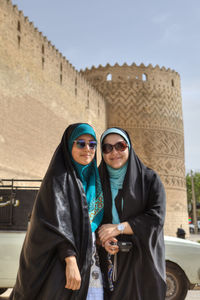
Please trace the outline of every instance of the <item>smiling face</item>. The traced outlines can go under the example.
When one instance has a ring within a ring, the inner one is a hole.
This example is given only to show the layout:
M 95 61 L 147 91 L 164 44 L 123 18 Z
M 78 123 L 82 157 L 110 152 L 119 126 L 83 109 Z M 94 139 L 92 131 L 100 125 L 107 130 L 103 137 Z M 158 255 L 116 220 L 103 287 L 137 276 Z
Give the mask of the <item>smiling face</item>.
M 85 134 L 80 136 L 75 140 L 83 140 L 86 142 L 86 146 L 83 148 L 82 149 L 78 148 L 76 143 L 73 144 L 72 151 L 72 156 L 74 160 L 78 163 L 82 165 L 86 165 L 88 164 L 94 159 L 95 153 L 96 148 L 92 149 L 90 149 L 89 144 L 88 146 L 89 141 L 94 141 L 94 138 L 91 136 L 93 135 Z
M 103 153 L 103 157 L 106 164 L 115 169 L 119 169 L 120 168 L 127 162 L 129 155 L 129 151 L 128 147 L 124 150 L 126 151 L 119 152 L 121 151 L 117 151 L 114 147 L 113 150 L 109 153 L 107 154 Z M 108 144 L 115 145 L 116 143 L 124 141 L 123 137 L 117 134 L 110 134 L 106 136 L 103 142 L 103 144 Z

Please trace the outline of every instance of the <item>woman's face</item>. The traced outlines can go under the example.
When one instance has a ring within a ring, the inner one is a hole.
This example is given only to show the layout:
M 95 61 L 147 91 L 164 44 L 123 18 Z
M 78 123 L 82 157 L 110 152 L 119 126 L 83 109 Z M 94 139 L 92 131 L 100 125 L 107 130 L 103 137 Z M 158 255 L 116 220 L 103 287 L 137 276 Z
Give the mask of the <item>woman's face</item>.
M 125 150 L 126 151 L 117 151 L 113 146 L 113 150 L 109 153 L 107 154 L 103 153 L 103 157 L 106 164 L 115 169 L 119 169 L 120 168 L 127 162 L 129 155 L 129 150 L 128 146 Z M 123 142 L 125 141 L 122 136 L 121 136 L 117 134 L 110 134 L 106 136 L 103 142 L 103 144 L 109 144 L 114 145 L 119 142 Z
M 90 163 L 93 159 L 95 155 L 95 152 L 96 148 L 95 146 L 92 150 L 89 146 L 89 142 L 91 141 L 95 141 L 92 135 L 86 134 L 80 136 L 75 140 L 78 141 L 85 141 L 85 147 L 82 148 L 78 147 L 78 146 L 76 142 L 73 143 L 72 152 L 72 156 L 74 160 L 78 163 L 82 165 L 86 165 Z

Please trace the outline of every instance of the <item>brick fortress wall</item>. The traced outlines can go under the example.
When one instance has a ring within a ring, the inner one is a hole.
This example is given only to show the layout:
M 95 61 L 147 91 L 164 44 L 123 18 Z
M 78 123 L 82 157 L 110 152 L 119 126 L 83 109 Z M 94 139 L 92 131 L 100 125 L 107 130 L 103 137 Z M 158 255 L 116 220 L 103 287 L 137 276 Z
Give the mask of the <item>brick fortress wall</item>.
M 167 198 L 166 234 L 175 235 L 177 228 L 181 226 L 188 232 L 188 222 L 185 177 L 184 152 L 184 138 L 180 78 L 178 73 L 169 69 L 149 66 L 147 67 L 142 64 L 139 67 L 134 64 L 131 66 L 126 65 L 120 66 L 117 64 L 113 66 L 108 65 L 104 67 L 92 68 L 81 72 L 90 82 L 101 93 L 105 99 L 107 104 L 107 118 L 108 126 L 118 126 L 127 130 L 130 134 L 135 151 L 146 165 L 158 172 L 164 184 L 166 190 Z
M 103 98 L 74 68 L 62 55 L 23 14 L 17 7 L 12 5 L 11 1 L 5 0 L 0 0 L 0 121 L 1 125 L 0 136 L 0 178 L 39 178 L 43 177 L 52 155 L 61 138 L 63 131 L 70 123 L 83 122 L 88 122 L 95 128 L 98 138 L 106 126 L 105 102 Z

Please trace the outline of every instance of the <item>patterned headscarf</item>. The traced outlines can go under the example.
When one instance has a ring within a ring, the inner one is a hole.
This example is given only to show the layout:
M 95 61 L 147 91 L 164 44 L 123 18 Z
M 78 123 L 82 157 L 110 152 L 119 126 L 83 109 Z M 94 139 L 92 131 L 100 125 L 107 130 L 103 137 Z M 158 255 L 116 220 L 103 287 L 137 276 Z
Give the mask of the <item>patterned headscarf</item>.
M 86 134 L 90 134 L 96 141 L 96 135 L 92 127 L 88 124 L 80 124 L 73 130 L 70 136 L 68 143 L 68 149 L 72 159 L 73 164 L 78 175 L 82 183 L 85 192 L 88 205 L 88 209 L 90 221 L 92 231 L 93 233 L 97 229 L 101 222 L 103 217 L 103 206 L 104 208 L 103 194 L 99 175 L 97 167 L 96 159 L 95 157 L 90 164 L 86 165 L 82 165 L 78 163 L 74 160 L 72 156 L 72 152 L 73 142 L 80 136 Z

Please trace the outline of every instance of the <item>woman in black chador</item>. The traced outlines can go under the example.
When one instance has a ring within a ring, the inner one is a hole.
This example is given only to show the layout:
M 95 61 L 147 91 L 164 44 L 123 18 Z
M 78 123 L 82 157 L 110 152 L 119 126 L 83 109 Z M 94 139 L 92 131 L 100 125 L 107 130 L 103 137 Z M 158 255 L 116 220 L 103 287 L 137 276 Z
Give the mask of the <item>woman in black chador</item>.
M 104 197 L 104 215 L 102 225 L 98 231 L 100 239 L 104 248 L 100 246 L 100 262 L 105 281 L 104 299 L 115 300 L 164 300 L 166 291 L 165 274 L 165 263 L 164 246 L 163 229 L 165 214 L 165 192 L 159 176 L 152 170 L 148 168 L 142 163 L 133 150 L 129 136 L 125 131 L 119 128 L 110 128 L 104 132 L 101 138 L 101 148 L 103 157 L 99 169 L 102 185 Z M 105 250 L 109 251 L 109 255 Z
M 32 215 L 20 257 L 20 264 L 15 286 L 9 299 L 16 300 L 61 300 L 74 299 L 78 300 L 93 299 L 103 299 L 102 278 L 98 263 L 94 260 L 98 258 L 95 253 L 95 232 L 102 220 L 103 214 L 103 198 L 98 170 L 96 164 L 95 149 L 96 151 L 96 136 L 93 129 L 90 125 L 83 123 L 79 123 L 68 126 L 64 133 L 61 142 L 55 152 L 43 181 L 34 205 Z

